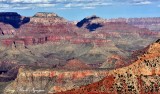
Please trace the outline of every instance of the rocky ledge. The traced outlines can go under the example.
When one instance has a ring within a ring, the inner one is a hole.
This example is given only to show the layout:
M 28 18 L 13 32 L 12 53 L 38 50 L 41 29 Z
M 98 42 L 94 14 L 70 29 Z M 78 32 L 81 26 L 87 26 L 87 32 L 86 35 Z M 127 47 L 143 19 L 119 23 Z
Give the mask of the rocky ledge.
M 47 18 L 58 17 L 58 15 L 54 13 L 46 12 L 40 12 L 36 13 L 33 17 L 38 17 Z

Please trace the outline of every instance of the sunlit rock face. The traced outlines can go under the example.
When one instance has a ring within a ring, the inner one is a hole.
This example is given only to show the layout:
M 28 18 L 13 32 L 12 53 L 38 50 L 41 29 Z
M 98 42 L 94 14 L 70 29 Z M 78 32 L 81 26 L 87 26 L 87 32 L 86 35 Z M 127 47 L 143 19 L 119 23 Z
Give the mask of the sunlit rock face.
M 13 94 L 17 94 L 15 93 L 22 94 L 26 94 L 24 93 L 32 94 L 33 94 L 33 89 L 42 90 L 44 90 L 38 94 L 43 94 L 54 93 L 69 90 L 71 89 L 80 87 L 80 86 L 89 84 L 100 80 L 103 79 L 108 72 L 106 71 L 90 70 L 84 69 L 86 70 L 73 70 L 75 71 L 69 70 L 61 70 L 39 69 L 35 70 L 25 69 L 25 70 L 21 68 L 20 67 L 18 75 L 15 81 L 6 87 L 5 92 L 4 94 L 9 94 L 7 93 Z M 25 93 L 21 90 L 23 89 L 29 89 Z M 12 91 L 14 92 L 11 92 Z
M 45 23 L 43 24 L 52 23 L 57 23 L 66 22 L 68 21 L 54 13 L 38 12 L 40 13 L 36 13 L 32 18 L 31 16 L 31 22 L 40 23 Z M 44 19 L 46 20 L 43 20 Z
M 58 17 L 58 15 L 54 13 L 49 13 L 43 12 L 39 12 L 35 14 L 34 17 L 41 17 L 44 18 L 42 17 L 47 18 Z

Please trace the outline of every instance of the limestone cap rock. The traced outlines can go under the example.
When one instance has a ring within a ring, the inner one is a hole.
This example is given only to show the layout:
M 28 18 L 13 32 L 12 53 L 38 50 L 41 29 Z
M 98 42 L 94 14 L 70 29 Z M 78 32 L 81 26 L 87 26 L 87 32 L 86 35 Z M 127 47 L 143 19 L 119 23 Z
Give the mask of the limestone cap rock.
M 55 13 L 49 12 L 40 12 L 36 13 L 33 17 L 37 17 L 48 18 L 57 17 L 59 16 Z

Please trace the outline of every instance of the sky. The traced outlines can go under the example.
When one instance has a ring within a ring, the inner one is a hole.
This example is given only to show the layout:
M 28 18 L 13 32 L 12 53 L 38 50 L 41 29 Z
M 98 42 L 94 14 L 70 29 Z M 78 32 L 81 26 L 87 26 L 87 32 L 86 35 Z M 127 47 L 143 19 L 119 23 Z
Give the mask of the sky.
M 25 16 L 33 16 L 35 13 L 40 12 L 52 12 L 57 14 L 62 17 L 71 21 L 76 21 L 81 20 L 84 18 L 92 15 L 96 15 L 103 18 L 120 18 L 120 17 L 124 18 L 128 18 L 139 17 L 137 18 L 144 17 L 160 17 L 160 0 L 0 0 L 0 12 L 17 12 L 22 15 Z

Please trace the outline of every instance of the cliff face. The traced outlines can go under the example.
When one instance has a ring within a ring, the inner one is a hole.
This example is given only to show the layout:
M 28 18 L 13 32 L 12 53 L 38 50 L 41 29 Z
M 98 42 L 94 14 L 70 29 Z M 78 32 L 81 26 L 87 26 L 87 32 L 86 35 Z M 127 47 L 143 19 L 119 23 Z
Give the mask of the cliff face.
M 146 93 L 156 94 L 160 93 L 160 84 L 159 86 L 160 78 L 160 44 L 158 41 L 149 46 L 145 49 L 145 54 L 144 54 L 138 57 L 140 58 L 134 62 L 130 65 L 125 67 L 109 71 L 109 73 L 104 79 L 100 81 L 86 86 L 82 86 L 81 88 L 77 89 L 73 89 L 69 91 L 60 93 L 56 93 L 59 94 L 82 94 L 80 93 L 86 94 L 91 93 L 100 94 L 98 93 L 104 94 L 106 94 L 129 93 L 147 94 Z
M 41 12 L 39 12 L 37 13 L 32 17 L 31 18 L 31 22 L 40 23 L 45 23 L 43 24 L 48 23 L 48 24 L 51 23 L 57 23 L 66 22 L 68 21 L 54 13 L 47 13 L 43 12 L 45 13 Z M 42 18 L 46 19 L 47 20 L 42 20 Z
M 5 88 L 4 93 L 5 94 L 33 94 L 38 92 L 38 94 L 43 94 L 54 93 L 69 90 L 74 88 L 78 88 L 80 86 L 89 84 L 100 80 L 108 73 L 107 71 L 89 70 L 74 70 L 76 71 L 61 70 L 39 69 L 34 70 L 21 68 L 20 67 L 18 75 L 14 82 L 13 82 Z M 37 91 L 33 91 L 36 90 L 38 90 Z M 39 90 L 39 93 L 38 91 Z
M 49 13 L 43 12 L 39 12 L 37 13 L 32 17 L 36 17 L 49 18 L 58 17 L 58 15 L 54 13 Z
M 146 28 L 153 31 L 160 31 L 159 24 L 160 26 L 160 18 L 158 17 L 150 18 L 152 17 L 148 18 L 133 18 L 125 19 L 125 18 L 111 19 L 107 20 L 110 22 L 125 22 L 131 25 L 132 25 L 142 28 Z

